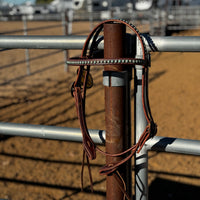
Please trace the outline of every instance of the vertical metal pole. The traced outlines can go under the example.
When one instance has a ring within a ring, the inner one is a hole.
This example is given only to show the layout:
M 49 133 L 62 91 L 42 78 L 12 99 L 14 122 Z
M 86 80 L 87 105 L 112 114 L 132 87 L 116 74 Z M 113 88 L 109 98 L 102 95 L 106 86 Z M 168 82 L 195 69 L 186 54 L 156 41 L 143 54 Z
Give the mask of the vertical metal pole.
M 144 146 L 140 152 L 141 153 L 136 153 L 135 158 L 135 200 L 148 200 L 148 153 Z M 136 65 L 135 68 L 134 78 L 135 82 L 135 87 L 134 92 L 135 90 L 134 112 L 135 118 L 134 116 L 135 128 L 135 144 L 139 139 L 145 128 L 147 124 L 147 122 L 144 114 L 142 102 L 142 78 L 143 70 L 142 66 Z M 142 52 L 141 45 L 137 37 L 136 58 L 142 58 Z
M 29 55 L 29 49 L 25 49 L 25 56 L 27 68 L 27 75 L 30 75 L 30 70 Z M 23 22 L 23 25 L 24 35 L 27 35 L 27 22 L 25 14 L 22 18 Z
M 72 29 L 73 15 L 73 9 L 68 9 L 66 15 L 65 21 L 67 21 L 67 31 L 68 35 L 71 35 L 72 33 Z
M 68 22 L 69 24 L 68 15 L 68 11 L 64 11 L 66 12 L 62 12 L 61 17 L 62 15 L 61 19 L 62 18 L 63 35 L 68 35 Z M 64 63 L 65 61 L 64 67 L 64 71 L 68 72 L 66 71 L 68 71 L 68 66 L 66 62 L 69 56 L 68 55 L 68 50 L 64 50 Z
M 91 31 L 93 28 L 93 0 L 87 0 L 87 10 L 89 15 L 90 29 Z
M 106 131 L 106 152 L 114 154 L 121 152 L 127 148 L 127 142 L 125 137 L 127 137 L 126 132 L 126 106 L 126 83 L 126 78 L 123 65 L 111 65 L 104 66 L 104 74 L 105 96 L 105 109 Z M 124 56 L 124 50 L 123 48 L 125 43 L 124 41 L 126 29 L 125 25 L 121 24 L 104 24 L 104 58 L 120 58 Z M 119 189 L 119 184 L 124 188 L 123 182 L 117 182 L 113 175 L 108 175 L 106 188 L 107 186 L 106 200 L 121 200 L 124 196 L 123 192 Z M 125 182 L 127 187 L 130 188 L 131 186 L 131 182 L 129 179 L 129 185 L 127 185 L 126 176 L 131 176 L 131 174 L 125 174 L 129 171 L 132 162 L 129 162 L 129 169 L 127 163 L 118 169 L 118 171 Z M 115 163 L 123 159 L 123 157 L 112 157 L 106 156 L 106 164 Z M 127 191 L 131 197 L 131 191 L 127 190 Z

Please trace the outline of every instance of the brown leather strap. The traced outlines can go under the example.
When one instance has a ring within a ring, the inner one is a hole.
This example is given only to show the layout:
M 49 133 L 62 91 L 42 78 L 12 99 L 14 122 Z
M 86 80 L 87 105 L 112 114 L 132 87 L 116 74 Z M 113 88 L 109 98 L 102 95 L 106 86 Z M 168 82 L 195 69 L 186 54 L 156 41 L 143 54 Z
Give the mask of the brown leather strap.
M 123 179 L 118 171 L 116 170 L 115 174 L 114 172 L 113 175 L 115 178 L 116 182 L 117 182 L 120 189 L 124 195 L 124 199 L 127 198 L 128 200 L 132 200 L 131 199 L 128 194 L 126 190 L 126 185 Z M 121 186 L 121 182 L 122 182 L 124 187 Z
M 120 161 L 119 162 L 107 165 L 106 165 L 100 169 L 100 174 L 104 175 L 108 175 L 112 173 L 121 165 L 128 161 L 136 152 L 139 153 L 142 148 L 147 140 L 148 140 L 150 136 L 149 127 L 148 125 L 145 129 L 145 130 L 141 136 L 139 140 L 134 146 L 129 149 L 125 151 L 127 154 L 128 150 L 130 153 L 127 157 Z M 116 156 L 121 155 L 121 154 L 125 152 L 123 152 L 120 154 L 114 154 L 109 156 Z
M 81 91 L 82 90 L 78 87 L 76 87 L 74 92 L 74 96 L 76 104 L 76 108 L 78 116 L 80 123 L 81 130 L 83 139 L 83 144 L 84 150 L 86 153 L 88 158 L 91 159 L 91 160 L 96 158 L 95 144 L 93 142 L 89 134 L 85 121 L 85 117 L 83 111 L 83 101 Z
M 90 163 L 88 158 L 85 154 L 85 151 L 83 151 L 82 167 L 81 172 L 81 189 L 83 192 L 83 180 L 84 168 L 85 162 L 84 164 L 85 158 L 87 159 L 88 173 L 89 173 L 90 185 L 91 190 L 93 193 L 93 183 L 91 171 L 90 167 Z

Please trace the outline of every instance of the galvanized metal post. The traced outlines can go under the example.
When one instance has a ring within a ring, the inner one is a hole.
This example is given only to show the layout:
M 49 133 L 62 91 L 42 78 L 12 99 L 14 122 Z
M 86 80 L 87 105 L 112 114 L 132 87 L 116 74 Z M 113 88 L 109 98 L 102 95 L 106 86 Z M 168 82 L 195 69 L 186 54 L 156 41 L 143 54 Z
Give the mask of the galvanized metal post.
M 30 69 L 29 54 L 29 49 L 25 49 L 25 55 L 27 70 L 27 75 L 30 75 L 31 71 L 30 73 Z M 26 36 L 28 35 L 27 30 L 27 18 L 24 14 L 22 17 L 23 23 L 23 28 L 25 37 Z
M 135 135 L 135 143 L 137 143 L 145 128 L 147 124 L 147 122 L 144 114 L 142 100 L 142 78 L 143 70 L 142 66 L 136 64 L 135 69 L 134 77 L 135 83 L 135 87 L 134 92 L 135 90 L 134 111 L 134 115 L 135 115 L 134 119 Z M 147 177 L 148 173 L 148 154 L 147 150 L 144 146 L 140 152 L 141 153 L 136 153 L 135 158 L 135 200 L 148 200 L 148 181 Z M 142 58 L 142 50 L 140 42 L 137 37 L 136 58 Z
M 105 88 L 105 108 L 106 130 L 106 151 L 113 154 L 121 152 L 127 148 L 127 142 L 125 138 L 127 137 L 126 132 L 126 103 L 129 104 L 129 102 L 125 102 L 127 98 L 126 97 L 126 73 L 123 65 L 111 65 L 104 66 L 104 80 L 103 80 Z M 124 55 L 124 41 L 126 30 L 124 24 L 104 24 L 104 58 L 122 58 Z M 123 182 L 118 183 L 112 174 L 107 177 L 107 200 L 119 200 L 123 199 L 124 193 L 119 189 L 119 184 L 121 184 L 121 187 L 124 187 Z M 127 176 L 131 177 L 130 173 L 127 175 L 126 173 L 130 171 L 131 162 L 127 167 L 127 163 L 118 169 L 121 176 L 126 183 L 127 191 L 131 197 L 131 179 L 129 179 L 129 186 L 127 180 Z M 106 164 L 115 163 L 123 159 L 123 157 L 115 157 L 115 158 L 107 156 L 106 159 Z
M 63 35 L 65 36 L 68 35 L 69 32 L 68 27 L 69 22 L 68 17 L 68 13 L 67 13 L 68 11 L 67 10 L 61 14 L 62 18 Z M 64 49 L 64 63 L 65 61 L 64 67 L 64 71 L 68 72 L 66 71 L 68 71 L 68 66 L 66 62 L 69 56 L 67 48 L 65 51 Z
M 93 0 L 87 0 L 87 9 L 89 16 L 90 28 L 90 32 L 93 28 Z

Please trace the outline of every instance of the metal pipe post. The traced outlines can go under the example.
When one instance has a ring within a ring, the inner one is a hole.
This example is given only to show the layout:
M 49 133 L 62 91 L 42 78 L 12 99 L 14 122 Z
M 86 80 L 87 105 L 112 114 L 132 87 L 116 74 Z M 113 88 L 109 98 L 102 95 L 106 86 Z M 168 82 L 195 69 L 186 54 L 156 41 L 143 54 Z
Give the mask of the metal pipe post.
M 67 9 L 66 11 L 62 13 L 62 23 L 63 31 L 63 35 L 67 36 L 69 32 L 68 27 L 69 20 L 68 19 L 68 15 L 67 11 L 68 13 Z M 64 50 L 64 60 L 65 64 L 64 65 L 64 71 L 68 72 L 66 71 L 68 71 L 68 66 L 66 62 L 67 61 L 69 56 L 68 55 L 68 50 L 66 50 L 68 49 Z
M 93 0 L 87 0 L 87 9 L 89 16 L 90 27 L 90 31 L 92 31 L 93 27 Z
M 134 78 L 135 82 L 134 91 L 135 91 L 134 110 L 134 122 L 135 132 L 135 143 L 137 143 L 145 128 L 147 124 L 143 108 L 142 99 L 142 81 L 143 67 L 139 65 L 136 65 L 135 68 Z M 135 199 L 138 200 L 148 200 L 148 181 L 147 177 L 148 173 L 148 153 L 145 147 L 145 145 L 140 152 L 141 153 L 136 153 L 135 158 Z M 142 50 L 141 45 L 137 37 L 136 58 L 142 58 Z
M 30 69 L 29 54 L 29 49 L 25 49 L 25 56 L 27 68 L 27 75 L 30 75 Z M 28 35 L 27 30 L 27 19 L 25 15 L 22 17 L 23 21 L 23 25 L 24 35 L 27 36 Z
M 125 131 L 126 122 L 125 120 L 126 110 L 125 106 L 126 96 L 126 80 L 125 73 L 123 65 L 111 65 L 104 66 L 104 76 L 103 80 L 105 88 L 105 109 L 106 131 L 106 152 L 113 154 L 121 152 L 127 148 L 125 145 L 126 136 Z M 124 46 L 125 42 L 123 41 L 125 37 L 126 30 L 124 24 L 104 24 L 104 58 L 120 58 L 124 56 Z M 123 199 L 124 194 L 120 189 L 119 184 L 124 188 L 123 182 L 118 182 L 112 174 L 107 177 L 107 195 L 107 200 L 119 200 Z M 122 157 L 112 157 L 106 156 L 106 163 L 107 165 L 118 162 L 124 158 Z M 124 181 L 126 181 L 127 164 L 126 164 L 121 167 L 117 170 L 120 174 Z M 131 186 L 127 186 L 128 188 Z M 128 175 L 131 176 L 131 174 Z

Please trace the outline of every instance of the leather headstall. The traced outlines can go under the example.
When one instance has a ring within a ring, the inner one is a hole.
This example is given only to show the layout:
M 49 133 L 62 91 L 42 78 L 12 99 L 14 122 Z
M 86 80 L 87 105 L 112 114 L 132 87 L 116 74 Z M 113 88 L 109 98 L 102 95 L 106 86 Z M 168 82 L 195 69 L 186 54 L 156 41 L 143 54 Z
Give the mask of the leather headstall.
M 114 174 L 116 178 L 122 181 L 122 177 L 119 177 L 117 169 L 124 163 L 131 159 L 134 154 L 139 152 L 142 148 L 147 140 L 155 135 L 157 131 L 157 126 L 154 122 L 151 113 L 148 98 L 148 77 L 149 57 L 143 38 L 135 26 L 123 20 L 111 19 L 102 22 L 93 29 L 87 38 L 83 47 L 81 57 L 79 58 L 70 58 L 67 62 L 67 64 L 72 65 L 78 65 L 79 67 L 77 71 L 77 77 L 74 83 L 73 83 L 71 91 L 74 98 L 78 117 L 80 122 L 80 126 L 82 134 L 83 140 L 83 163 L 86 156 L 89 172 L 91 184 L 91 190 L 93 190 L 92 185 L 92 178 L 90 170 L 89 160 L 92 160 L 96 158 L 96 151 L 102 153 L 107 156 L 113 156 L 111 157 L 120 156 L 129 153 L 125 158 L 117 163 L 106 165 L 100 169 L 100 174 L 109 175 Z M 144 114 L 148 124 L 147 125 L 143 133 L 139 139 L 137 143 L 130 148 L 123 152 L 116 154 L 111 154 L 104 152 L 99 148 L 95 145 L 89 133 L 87 126 L 85 114 L 86 92 L 87 88 L 92 87 L 93 81 L 90 72 L 90 65 L 96 65 L 119 64 L 123 64 L 130 65 L 130 67 L 134 67 L 136 65 L 141 65 L 143 69 L 142 82 L 142 101 Z M 126 25 L 138 38 L 141 44 L 142 51 L 143 55 L 142 59 L 130 58 L 109 59 L 105 59 L 101 57 L 95 57 L 94 53 L 97 49 L 99 41 L 99 36 L 103 29 L 104 23 L 121 23 Z M 83 186 L 83 170 L 84 162 L 82 166 L 81 178 L 82 188 Z M 125 188 L 121 188 L 123 191 L 127 199 L 130 199 L 126 193 Z

